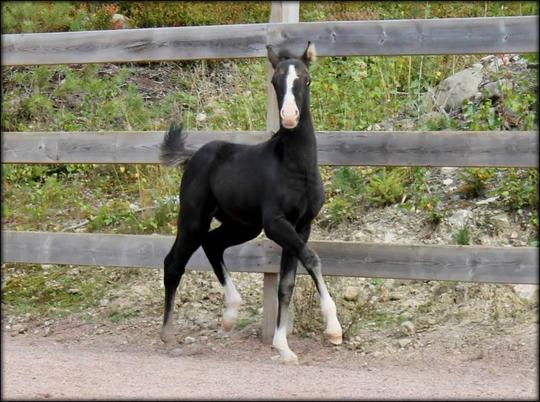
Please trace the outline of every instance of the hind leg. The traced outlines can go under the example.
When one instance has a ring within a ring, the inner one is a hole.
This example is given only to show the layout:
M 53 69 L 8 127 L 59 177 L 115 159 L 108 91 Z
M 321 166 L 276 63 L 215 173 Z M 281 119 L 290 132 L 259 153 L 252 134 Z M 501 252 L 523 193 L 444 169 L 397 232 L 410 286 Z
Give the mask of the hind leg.
M 230 277 L 223 260 L 223 254 L 225 249 L 231 246 L 243 243 L 256 237 L 261 231 L 261 227 L 250 226 L 234 223 L 229 221 L 208 233 L 208 234 L 202 245 L 205 252 L 221 285 L 224 287 L 224 305 L 222 326 L 225 331 L 230 331 L 236 322 L 238 315 L 238 310 L 241 303 L 241 297 Z
M 201 208 L 195 207 L 195 203 L 188 203 L 192 205 L 181 206 L 179 217 L 178 233 L 174 243 L 170 251 L 164 261 L 164 277 L 165 297 L 163 322 L 160 336 L 163 342 L 167 344 L 173 344 L 175 340 L 172 317 L 176 292 L 187 263 L 192 255 L 202 243 L 202 241 L 208 231 L 212 215 L 212 208 L 208 206 Z
M 164 277 L 165 297 L 164 314 L 162 327 L 160 335 L 162 341 L 167 344 L 171 344 L 175 342 L 174 327 L 173 329 L 172 318 L 174 307 L 175 295 L 182 276 L 185 271 L 185 266 L 191 256 L 199 246 L 200 242 L 196 237 L 194 238 L 180 234 L 177 237 L 171 250 L 165 259 L 164 266 Z

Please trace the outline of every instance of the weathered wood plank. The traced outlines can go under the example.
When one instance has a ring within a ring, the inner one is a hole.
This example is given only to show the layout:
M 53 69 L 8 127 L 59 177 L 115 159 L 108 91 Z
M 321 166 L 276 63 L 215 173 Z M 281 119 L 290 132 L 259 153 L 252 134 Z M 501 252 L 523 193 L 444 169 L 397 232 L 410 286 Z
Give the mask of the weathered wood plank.
M 270 24 L 268 28 L 269 43 L 280 45 L 285 44 L 298 53 L 304 49 L 308 39 L 316 44 L 318 55 L 325 56 L 380 55 L 429 55 L 452 54 L 515 53 L 538 53 L 538 16 L 525 16 L 523 17 L 497 17 L 397 20 L 317 22 L 284 25 Z
M 375 55 L 466 54 L 499 53 L 535 53 L 538 48 L 538 16 L 463 18 L 365 21 L 335 21 L 294 23 L 246 24 L 117 30 L 113 31 L 96 31 L 2 35 L 2 65 L 25 65 L 120 62 L 142 62 L 197 59 L 266 57 L 265 46 L 268 42 L 279 47 L 285 43 L 298 52 L 302 50 L 309 39 L 315 43 L 320 56 Z
M 317 133 L 319 164 L 325 165 L 396 166 L 449 166 L 538 167 L 538 131 L 508 131 L 464 132 L 460 131 L 406 132 L 369 131 L 365 132 L 323 131 Z M 30 133 L 2 132 L 2 163 L 159 163 L 159 148 L 164 132 L 50 132 Z M 238 143 L 255 144 L 268 139 L 270 134 L 263 132 L 188 132 L 186 145 L 190 154 L 211 140 L 221 139 Z
M 134 29 L 97 31 L 49 33 L 12 34 L 2 35 L 2 65 L 25 65 L 120 62 L 142 62 L 176 60 L 261 57 L 266 45 L 267 24 L 237 24 L 232 25 L 197 26 L 183 27 Z
M 329 275 L 359 277 L 367 277 L 484 282 L 538 284 L 538 249 L 531 247 L 492 247 L 383 244 L 328 241 L 313 241 L 309 244 L 317 251 L 323 263 L 323 273 Z M 122 267 L 144 267 L 161 268 L 163 259 L 172 245 L 175 237 L 152 235 L 129 235 L 2 231 L 2 262 L 88 265 Z M 225 256 L 225 262 L 231 271 L 269 273 L 278 273 L 281 249 L 270 240 L 260 239 L 227 249 Z M 187 268 L 199 270 L 211 270 L 210 266 L 201 249 L 192 256 Z M 307 274 L 303 268 L 299 266 L 299 273 Z

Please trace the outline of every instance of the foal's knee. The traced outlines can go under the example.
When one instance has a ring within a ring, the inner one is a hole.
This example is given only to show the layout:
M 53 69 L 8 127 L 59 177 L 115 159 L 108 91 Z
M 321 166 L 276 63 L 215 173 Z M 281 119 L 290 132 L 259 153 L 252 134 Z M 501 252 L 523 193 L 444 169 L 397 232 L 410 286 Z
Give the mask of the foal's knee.
M 305 246 L 301 252 L 299 258 L 305 268 L 309 271 L 315 271 L 315 272 L 320 270 L 320 266 L 321 264 L 320 259 L 316 253 L 312 249 L 307 246 Z
M 287 305 L 290 304 L 291 299 L 295 284 L 293 283 L 288 283 L 284 284 L 280 284 L 278 291 L 278 295 L 279 301 Z

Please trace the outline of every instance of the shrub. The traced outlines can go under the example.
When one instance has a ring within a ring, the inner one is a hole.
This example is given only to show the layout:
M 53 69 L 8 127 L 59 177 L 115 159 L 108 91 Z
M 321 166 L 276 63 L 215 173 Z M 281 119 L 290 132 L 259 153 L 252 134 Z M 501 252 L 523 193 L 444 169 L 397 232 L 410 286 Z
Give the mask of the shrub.
M 384 167 L 379 169 L 370 179 L 366 187 L 366 199 L 375 206 L 379 206 L 379 207 L 393 204 L 401 200 L 404 194 L 404 175 L 405 171 L 402 169 L 388 168 Z

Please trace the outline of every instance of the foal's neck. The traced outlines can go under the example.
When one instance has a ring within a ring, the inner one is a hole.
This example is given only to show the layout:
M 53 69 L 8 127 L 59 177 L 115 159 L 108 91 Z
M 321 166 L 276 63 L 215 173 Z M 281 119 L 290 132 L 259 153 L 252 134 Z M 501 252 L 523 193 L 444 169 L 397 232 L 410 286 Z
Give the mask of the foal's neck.
M 281 127 L 279 133 L 282 139 L 284 146 L 284 154 L 287 159 L 295 165 L 301 166 L 306 169 L 313 168 L 317 168 L 317 145 L 311 115 L 308 107 L 301 111 L 302 118 L 294 129 L 288 130 Z

